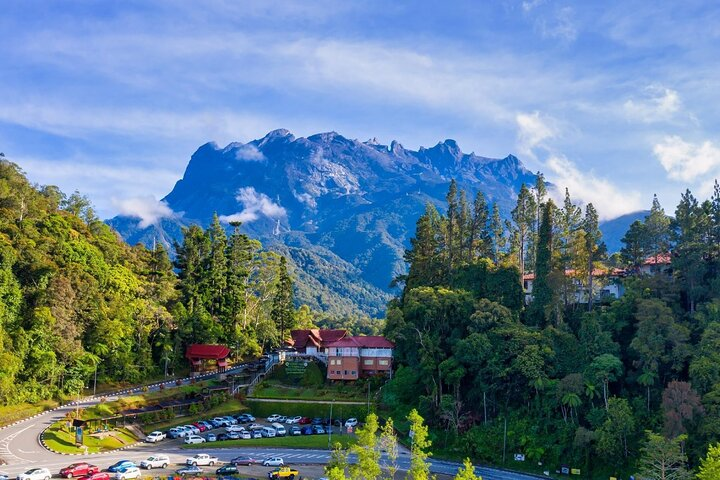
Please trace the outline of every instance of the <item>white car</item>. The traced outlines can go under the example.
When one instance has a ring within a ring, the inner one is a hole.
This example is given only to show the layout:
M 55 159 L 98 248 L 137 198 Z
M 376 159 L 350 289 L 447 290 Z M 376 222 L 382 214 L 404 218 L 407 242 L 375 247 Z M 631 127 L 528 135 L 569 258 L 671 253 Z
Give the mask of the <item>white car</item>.
M 282 415 L 280 415 L 276 421 L 279 423 L 283 423 L 286 422 L 287 418 L 286 416 Z
M 225 428 L 225 429 L 227 433 L 236 432 L 242 432 L 246 430 L 245 427 L 237 425 L 232 425 Z
M 251 439 L 252 437 L 252 436 L 251 432 L 247 431 L 243 431 L 241 432 L 240 433 L 240 438 L 243 439 Z
M 270 466 L 273 467 L 284 466 L 284 462 L 282 458 L 280 457 L 271 457 L 264 460 L 263 459 L 262 465 L 266 467 Z
M 281 417 L 279 414 L 271 414 L 267 419 L 268 422 L 273 423 L 278 421 Z
M 141 470 L 137 467 L 130 467 L 120 472 L 115 473 L 115 478 L 118 480 L 136 479 L 142 476 Z
M 358 425 L 358 420 L 355 418 L 349 418 L 345 423 L 345 427 L 354 427 Z
M 263 426 L 259 424 L 255 423 L 251 423 L 251 424 L 247 426 L 247 429 L 252 430 L 263 428 Z
M 196 456 L 190 457 L 186 459 L 186 465 L 197 466 L 208 466 L 206 465 L 212 466 L 219 462 L 217 457 L 213 457 L 207 454 L 197 454 Z
M 166 469 L 170 462 L 168 455 L 154 455 L 140 462 L 140 467 L 146 469 L 159 468 Z
M 223 417 L 216 417 L 212 419 L 214 420 L 213 421 L 218 423 L 220 425 L 218 426 L 226 427 L 231 425 L 232 424 L 227 418 Z
M 234 417 L 230 416 L 225 416 L 221 418 L 225 418 L 229 423 L 230 421 L 230 425 L 235 425 L 239 422 Z
M 51 472 L 46 468 L 33 468 L 18 475 L 16 480 L 50 480 L 52 476 Z
M 205 443 L 206 439 L 198 435 L 189 435 L 184 441 L 185 444 L 196 444 Z
M 184 425 L 183 428 L 185 428 L 190 434 L 194 434 L 196 435 L 200 434 L 200 432 L 199 428 L 193 425 Z
M 166 438 L 166 434 L 160 431 L 153 431 L 145 438 L 145 442 L 151 443 L 155 443 L 163 440 Z
M 288 417 L 286 421 L 287 424 L 298 424 L 300 421 L 302 417 L 300 416 L 295 416 L 291 417 Z

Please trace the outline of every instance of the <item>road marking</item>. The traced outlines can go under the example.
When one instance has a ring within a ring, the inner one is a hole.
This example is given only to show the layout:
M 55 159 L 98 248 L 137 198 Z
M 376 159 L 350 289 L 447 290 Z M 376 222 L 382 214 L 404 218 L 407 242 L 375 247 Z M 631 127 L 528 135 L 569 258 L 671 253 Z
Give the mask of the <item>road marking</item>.
M 13 454 L 10 450 L 10 444 L 18 435 L 31 428 L 38 424 L 32 424 L 18 431 L 7 436 L 0 441 L 0 458 L 2 458 L 9 464 L 16 464 L 33 463 L 33 462 L 19 457 Z M 25 452 L 19 451 L 22 453 L 33 453 L 31 452 Z

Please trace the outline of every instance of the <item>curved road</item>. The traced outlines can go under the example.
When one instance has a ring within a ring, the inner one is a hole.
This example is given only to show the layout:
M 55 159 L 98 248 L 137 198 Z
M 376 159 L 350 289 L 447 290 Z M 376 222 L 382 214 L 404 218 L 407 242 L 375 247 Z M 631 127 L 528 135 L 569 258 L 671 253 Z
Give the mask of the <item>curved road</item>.
M 211 443 L 201 450 L 181 450 L 179 440 L 169 440 L 156 444 L 140 444 L 119 452 L 83 456 L 79 455 L 69 456 L 52 453 L 44 448 L 39 441 L 39 436 L 46 427 L 64 418 L 67 412 L 75 409 L 76 405 L 68 405 L 0 430 L 0 458 L 8 464 L 0 466 L 0 471 L 14 476 L 33 467 L 47 467 L 56 475 L 61 468 L 73 462 L 84 460 L 104 468 L 121 459 L 128 459 L 138 462 L 155 453 L 167 453 L 174 465 L 163 474 L 168 474 L 176 469 L 184 462 L 185 458 L 199 452 L 208 453 L 219 457 L 221 461 L 226 462 L 239 454 L 248 455 L 261 459 L 271 456 L 282 456 L 288 464 L 326 464 L 330 456 L 330 452 L 326 450 L 307 450 L 280 448 L 213 448 Z M 484 467 L 476 467 L 476 471 L 486 480 L 532 480 L 538 477 Z M 438 474 L 455 475 L 460 464 L 437 460 L 431 460 L 431 471 Z M 399 470 L 406 470 L 409 466 L 409 455 L 403 453 L 398 460 Z M 86 407 L 98 403 L 99 399 L 89 399 L 79 404 Z M 157 475 L 159 471 L 153 470 L 153 475 Z M 107 397 L 110 401 L 116 397 Z

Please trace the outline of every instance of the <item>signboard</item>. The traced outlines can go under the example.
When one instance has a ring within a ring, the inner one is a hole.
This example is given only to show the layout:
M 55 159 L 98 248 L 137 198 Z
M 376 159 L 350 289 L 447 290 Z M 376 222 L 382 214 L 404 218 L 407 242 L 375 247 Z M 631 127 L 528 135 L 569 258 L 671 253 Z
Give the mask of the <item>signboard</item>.
M 306 361 L 289 361 L 285 363 L 285 370 L 287 375 L 292 376 L 297 376 L 299 377 L 304 375 L 306 368 L 308 364 Z
M 79 426 L 77 428 L 76 426 L 75 437 L 75 442 L 78 446 L 83 444 L 83 427 Z
M 515 454 L 514 455 L 514 460 L 517 461 L 525 461 L 525 455 L 523 454 L 517 453 Z
M 574 475 L 581 475 L 581 470 L 576 468 L 572 468 L 571 470 L 571 474 Z
M 562 466 L 561 469 L 561 473 L 564 474 L 569 474 L 570 472 L 570 471 L 569 467 L 566 466 Z

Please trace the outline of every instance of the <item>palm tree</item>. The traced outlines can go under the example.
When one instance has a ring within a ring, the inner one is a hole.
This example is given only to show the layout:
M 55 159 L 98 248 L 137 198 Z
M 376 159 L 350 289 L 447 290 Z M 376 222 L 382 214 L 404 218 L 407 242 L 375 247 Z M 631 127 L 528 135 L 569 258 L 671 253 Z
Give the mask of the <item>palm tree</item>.
M 594 398 L 599 397 L 599 393 L 595 385 L 589 382 L 588 381 L 585 385 L 585 394 L 589 399 L 591 402 L 591 404 L 594 408 Z
M 657 377 L 657 373 L 653 371 L 649 370 L 644 370 L 643 373 L 638 376 L 637 380 L 638 384 L 646 387 L 647 397 L 647 410 L 650 411 L 650 387 L 653 386 Z
M 569 393 L 564 394 L 561 400 L 562 404 L 569 408 L 571 413 L 571 421 L 574 421 L 573 416 L 573 412 L 577 407 L 581 405 L 582 402 L 580 398 L 577 394 L 572 392 L 567 392 Z M 577 415 L 575 413 L 575 418 Z

